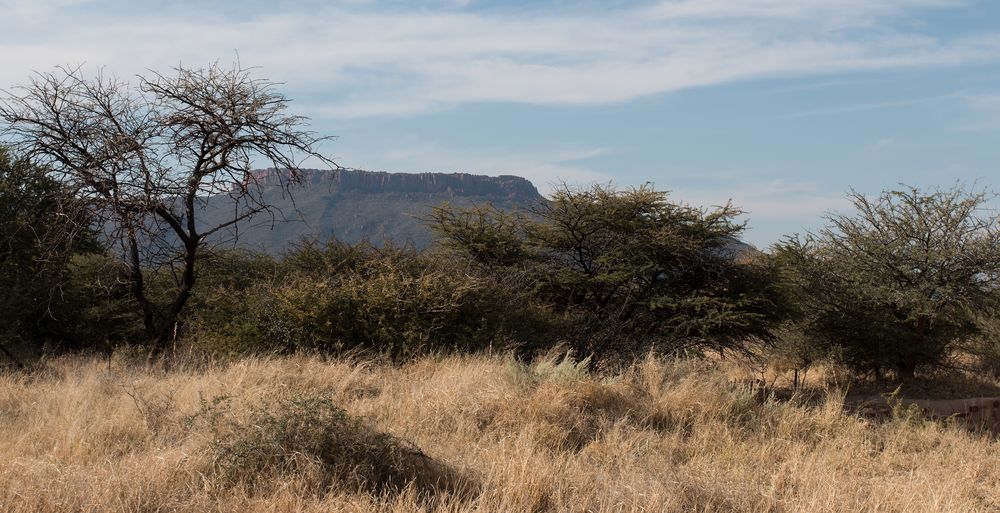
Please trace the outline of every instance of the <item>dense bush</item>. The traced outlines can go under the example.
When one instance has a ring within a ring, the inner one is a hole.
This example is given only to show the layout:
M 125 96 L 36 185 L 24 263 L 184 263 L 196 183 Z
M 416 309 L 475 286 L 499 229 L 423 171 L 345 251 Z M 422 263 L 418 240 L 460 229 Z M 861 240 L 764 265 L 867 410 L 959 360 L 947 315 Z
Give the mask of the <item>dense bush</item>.
M 74 255 L 96 250 L 93 232 L 87 228 L 86 216 L 70 219 L 74 213 L 79 214 L 79 201 L 44 169 L 24 159 L 18 158 L 0 146 L 0 292 L 0 312 L 4 318 L 0 326 L 0 345 L 6 340 L 18 339 L 34 346 L 63 342 L 64 325 L 72 319 L 76 309 L 66 303 L 65 292 L 69 262 Z
M 260 273 L 244 272 L 234 278 L 221 271 L 205 277 L 187 321 L 193 337 L 205 347 L 221 352 L 310 349 L 328 351 L 361 350 L 399 359 L 434 351 L 477 351 L 492 346 L 519 346 L 528 349 L 546 339 L 550 330 L 545 310 L 517 296 L 499 283 L 455 269 L 413 249 L 388 246 L 379 248 L 369 244 L 350 246 L 334 242 L 325 245 L 305 244 L 286 254 L 279 262 L 260 255 L 253 265 L 227 266 L 234 269 L 250 270 L 257 264 Z
M 124 346 L 134 346 L 138 348 L 146 343 L 141 309 L 137 305 L 130 283 L 130 268 L 107 251 L 74 255 L 67 264 L 65 276 L 60 289 L 60 301 L 55 306 L 52 335 L 63 348 L 107 351 Z M 172 277 L 167 271 L 149 273 L 146 282 L 147 295 L 154 300 L 164 299 L 170 292 L 173 285 Z M 177 323 L 178 335 L 182 329 L 182 323 Z
M 1000 378 L 1000 316 L 995 313 L 991 315 L 985 315 L 977 319 L 978 333 L 964 344 L 963 350 L 973 357 L 973 370 L 977 372 L 995 379 Z
M 66 343 L 78 348 L 92 348 L 104 350 L 142 340 L 142 320 L 128 286 L 127 277 L 128 270 L 115 259 L 99 253 L 76 256 L 70 261 L 62 297 L 62 306 L 67 314 L 59 316 L 60 336 Z
M 454 210 L 444 207 L 435 210 L 431 221 L 448 246 L 497 280 L 520 288 L 565 317 L 574 328 L 569 334 L 577 352 L 602 358 L 613 355 L 631 357 L 653 348 L 661 351 L 742 349 L 748 339 L 769 337 L 774 309 L 768 297 L 768 271 L 749 257 L 752 250 L 737 242 L 744 226 L 734 220 L 742 212 L 731 206 L 705 210 L 670 201 L 665 193 L 645 187 L 620 191 L 608 186 L 596 186 L 584 189 L 564 188 L 553 194 L 553 199 L 526 215 L 512 215 L 490 209 Z
M 912 377 L 917 369 L 942 365 L 960 343 L 977 333 L 977 315 L 989 313 L 995 303 L 997 281 L 1000 277 L 1000 230 L 996 219 L 983 211 L 988 196 L 958 188 L 926 192 L 912 188 L 886 192 L 872 200 L 856 192 L 850 196 L 857 211 L 854 216 L 830 216 L 830 227 L 803 240 L 790 240 L 777 246 L 773 253 L 783 271 L 784 288 L 789 295 L 796 324 L 814 341 L 837 353 L 842 360 L 856 369 L 880 374 L 884 370 L 892 370 L 902 377 Z

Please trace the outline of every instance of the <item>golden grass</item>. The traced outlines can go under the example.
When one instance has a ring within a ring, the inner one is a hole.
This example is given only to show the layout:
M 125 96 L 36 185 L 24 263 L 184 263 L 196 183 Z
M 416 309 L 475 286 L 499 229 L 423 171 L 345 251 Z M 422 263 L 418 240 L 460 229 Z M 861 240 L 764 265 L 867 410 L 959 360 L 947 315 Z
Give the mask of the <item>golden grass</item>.
M 842 395 L 831 391 L 814 400 L 775 401 L 733 384 L 710 362 L 649 360 L 613 377 L 594 377 L 573 363 L 551 360 L 524 367 L 500 356 L 426 358 L 401 367 L 301 356 L 285 358 L 250 358 L 226 364 L 162 372 L 116 364 L 110 374 L 106 363 L 80 358 L 55 359 L 37 373 L 0 375 L 0 512 L 171 511 L 199 512 L 344 511 L 616 512 L 623 511 L 944 511 L 964 512 L 1000 510 L 999 442 L 938 423 L 892 422 L 877 424 L 843 413 Z M 394 492 L 330 484 L 307 465 L 292 473 L 276 473 L 243 485 L 219 485 L 216 476 L 209 429 L 186 420 L 200 408 L 201 400 L 231 394 L 235 416 L 267 397 L 322 396 L 369 422 L 375 429 L 407 440 L 469 484 L 459 491 L 420 492 L 414 485 Z

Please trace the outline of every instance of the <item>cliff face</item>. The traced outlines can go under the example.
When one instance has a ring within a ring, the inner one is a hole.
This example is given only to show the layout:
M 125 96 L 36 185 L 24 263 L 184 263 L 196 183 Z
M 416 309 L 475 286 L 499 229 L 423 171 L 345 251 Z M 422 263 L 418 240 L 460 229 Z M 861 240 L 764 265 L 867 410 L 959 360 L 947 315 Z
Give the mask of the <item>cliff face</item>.
M 523 209 L 544 200 L 531 182 L 521 177 L 507 175 L 494 177 L 461 173 L 398 173 L 374 172 L 352 169 L 326 170 L 304 170 L 298 183 L 285 188 L 279 186 L 288 185 L 289 172 L 272 169 L 254 171 L 255 179 L 265 187 L 265 200 L 274 206 L 280 214 L 274 223 L 267 215 L 237 225 L 240 246 L 278 254 L 290 245 L 303 239 L 327 240 L 332 237 L 350 243 L 368 240 L 377 244 L 389 241 L 398 244 L 412 244 L 420 248 L 433 244 L 434 236 L 423 220 L 433 207 L 446 202 L 455 207 L 489 204 L 505 210 Z M 215 215 L 222 219 L 231 213 L 225 209 L 224 199 L 220 196 L 220 203 L 208 206 L 205 213 L 210 222 Z
M 511 198 L 535 199 L 540 196 L 537 190 L 526 178 L 509 175 L 503 175 L 494 177 L 464 173 L 399 173 L 377 172 L 354 169 L 339 169 L 335 170 L 303 170 L 299 182 L 307 188 L 325 189 L 331 193 L 342 193 L 349 192 L 365 194 L 408 193 L 429 194 L 449 196 L 489 196 L 501 198 Z M 255 171 L 256 178 L 265 186 L 287 185 L 289 172 L 272 169 Z

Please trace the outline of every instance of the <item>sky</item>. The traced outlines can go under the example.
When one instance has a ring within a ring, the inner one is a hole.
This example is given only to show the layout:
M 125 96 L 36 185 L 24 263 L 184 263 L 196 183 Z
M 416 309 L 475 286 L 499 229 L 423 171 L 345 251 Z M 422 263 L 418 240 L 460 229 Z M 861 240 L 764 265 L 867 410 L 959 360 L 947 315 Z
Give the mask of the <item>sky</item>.
M 420 0 L 261 1 L 0 0 L 0 90 L 28 82 L 33 73 L 67 65 L 109 72 L 126 81 L 138 73 L 235 61 L 280 84 L 295 112 L 310 117 L 313 131 L 337 137 L 322 149 L 341 166 L 395 172 L 458 172 L 523 175 L 545 193 L 558 184 L 611 183 L 623 188 L 650 183 L 680 201 L 709 207 L 730 201 L 747 211 L 747 240 L 763 248 L 787 235 L 819 229 L 827 212 L 851 212 L 844 194 L 852 188 L 869 195 L 902 184 L 930 187 L 956 184 L 1000 190 L 1000 3 L 995 0 L 633 0 L 578 1 Z

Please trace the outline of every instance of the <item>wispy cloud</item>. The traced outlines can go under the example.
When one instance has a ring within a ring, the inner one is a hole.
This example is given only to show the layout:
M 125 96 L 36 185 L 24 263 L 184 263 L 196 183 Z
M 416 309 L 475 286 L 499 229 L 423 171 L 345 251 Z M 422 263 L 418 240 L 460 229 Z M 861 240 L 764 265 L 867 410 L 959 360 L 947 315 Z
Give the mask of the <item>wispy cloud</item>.
M 923 97 L 903 99 L 889 101 L 841 105 L 792 113 L 778 117 L 781 119 L 792 119 L 817 116 L 833 115 L 867 111 L 893 108 L 906 107 L 937 101 L 952 99 L 956 98 L 957 94 L 948 94 Z
M 215 6 L 167 3 L 155 7 L 118 9 L 118 4 L 80 0 L 0 0 L 0 63 L 0 87 L 25 81 L 30 70 L 85 60 L 126 74 L 180 63 L 191 64 L 239 55 L 244 64 L 263 66 L 269 76 L 287 82 L 292 91 L 324 96 L 323 108 L 313 115 L 348 117 L 413 114 L 470 102 L 511 102 L 551 105 L 592 105 L 627 101 L 646 95 L 754 78 L 928 66 L 946 66 L 1000 59 L 1000 35 L 942 38 L 891 27 L 891 20 L 918 9 L 958 8 L 962 2 L 947 0 L 679 0 L 630 3 L 611 9 L 582 10 L 583 14 L 567 14 L 564 7 L 476 10 L 465 1 L 444 1 L 407 8 L 395 2 L 360 1 L 288 6 L 272 11 L 265 6 L 249 7 L 244 15 L 232 18 Z M 872 29 L 873 20 L 887 22 Z
M 987 92 L 985 93 L 974 93 L 966 94 L 961 97 L 969 111 L 969 118 L 965 121 L 952 128 L 960 132 L 991 132 L 1000 130 L 1000 92 Z
M 682 200 L 699 205 L 722 205 L 733 198 L 738 207 L 746 211 L 749 217 L 756 220 L 769 220 L 795 218 L 810 219 L 820 218 L 825 213 L 841 209 L 849 205 L 843 191 L 830 191 L 825 189 L 818 183 L 806 181 L 802 182 L 795 182 L 782 179 L 774 179 L 763 181 L 739 181 L 727 187 L 714 187 L 710 190 L 698 188 L 682 188 L 674 191 L 673 195 Z
M 955 7 L 963 4 L 963 0 L 763 0 L 669 0 L 657 3 L 649 9 L 650 13 L 662 18 L 675 19 L 700 18 L 752 18 L 802 20 L 820 19 L 826 23 L 856 23 L 867 20 L 874 16 L 881 16 L 898 13 L 912 8 L 934 8 Z
M 978 110 L 995 113 L 1000 113 L 1000 93 L 992 93 L 990 94 L 981 94 L 968 96 L 967 99 L 972 106 Z

